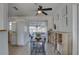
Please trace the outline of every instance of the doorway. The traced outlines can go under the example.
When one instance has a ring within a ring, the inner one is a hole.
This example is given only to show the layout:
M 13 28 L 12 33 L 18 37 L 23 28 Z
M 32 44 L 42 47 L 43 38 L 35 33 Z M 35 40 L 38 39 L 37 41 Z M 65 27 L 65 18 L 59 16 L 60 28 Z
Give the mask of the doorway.
M 33 55 L 37 55 L 41 54 L 45 55 L 46 53 L 45 49 L 45 45 L 47 40 L 47 22 L 31 22 L 29 25 L 29 31 L 30 41 L 30 45 L 31 49 L 30 47 L 31 51 L 32 56 Z

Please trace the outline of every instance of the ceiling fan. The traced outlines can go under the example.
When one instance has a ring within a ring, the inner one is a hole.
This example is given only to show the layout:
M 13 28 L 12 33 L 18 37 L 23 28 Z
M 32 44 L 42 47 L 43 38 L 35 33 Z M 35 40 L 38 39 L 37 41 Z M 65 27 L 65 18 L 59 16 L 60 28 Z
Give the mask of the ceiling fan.
M 44 11 L 51 11 L 53 9 L 51 8 L 43 8 L 43 6 L 39 5 L 37 11 L 37 15 L 41 13 L 45 14 L 43 15 L 49 15 Z

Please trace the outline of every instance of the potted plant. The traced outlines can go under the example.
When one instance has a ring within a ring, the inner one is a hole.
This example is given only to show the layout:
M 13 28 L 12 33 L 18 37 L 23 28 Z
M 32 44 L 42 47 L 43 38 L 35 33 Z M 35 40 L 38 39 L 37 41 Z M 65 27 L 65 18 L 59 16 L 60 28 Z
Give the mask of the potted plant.
M 38 41 L 40 41 L 41 37 L 41 33 L 40 32 L 36 32 L 36 38 L 34 38 Z

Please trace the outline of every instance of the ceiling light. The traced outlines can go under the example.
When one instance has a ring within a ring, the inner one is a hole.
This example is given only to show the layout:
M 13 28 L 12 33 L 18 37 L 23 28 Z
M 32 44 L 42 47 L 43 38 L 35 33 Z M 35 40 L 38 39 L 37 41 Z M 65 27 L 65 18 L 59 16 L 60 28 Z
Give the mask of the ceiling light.
M 37 13 L 39 14 L 42 13 L 41 9 L 40 11 L 39 9 Z

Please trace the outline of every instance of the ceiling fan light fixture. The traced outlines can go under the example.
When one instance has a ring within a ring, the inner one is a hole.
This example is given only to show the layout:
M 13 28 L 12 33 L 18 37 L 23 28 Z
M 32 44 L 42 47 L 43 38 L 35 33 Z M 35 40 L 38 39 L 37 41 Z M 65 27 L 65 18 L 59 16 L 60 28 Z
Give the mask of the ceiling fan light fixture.
M 39 14 L 43 12 L 40 10 L 37 11 L 38 15 Z

